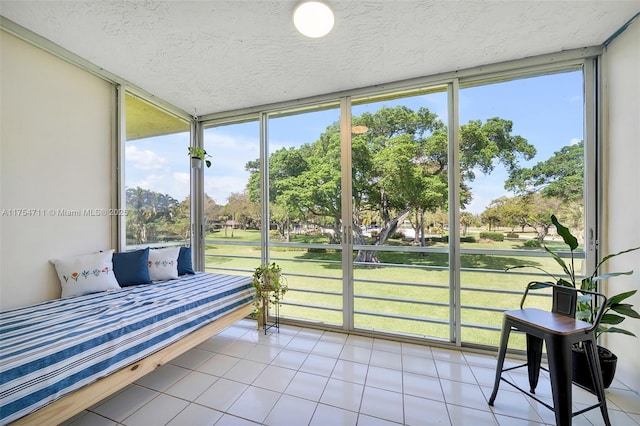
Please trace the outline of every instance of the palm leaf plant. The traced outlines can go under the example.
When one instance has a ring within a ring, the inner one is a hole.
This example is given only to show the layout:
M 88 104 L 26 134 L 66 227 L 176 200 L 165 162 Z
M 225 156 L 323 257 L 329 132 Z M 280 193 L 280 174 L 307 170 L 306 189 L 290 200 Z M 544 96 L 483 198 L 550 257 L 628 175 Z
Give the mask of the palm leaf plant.
M 570 249 L 570 261 L 566 262 L 559 254 L 550 249 L 545 244 L 543 247 L 561 268 L 565 275 L 561 276 L 552 274 L 539 267 L 527 265 L 514 266 L 506 269 L 531 268 L 539 270 L 546 274 L 553 282 L 532 281 L 532 289 L 539 288 L 547 288 L 549 284 L 553 284 L 572 287 L 590 291 L 598 291 L 598 285 L 601 281 L 623 275 L 631 275 L 634 271 L 614 272 L 598 274 L 598 270 L 611 258 L 640 249 L 640 247 L 635 247 L 605 256 L 598 263 L 591 274 L 582 277 L 576 272 L 574 252 L 579 245 L 576 237 L 571 234 L 570 230 L 559 222 L 556 216 L 552 215 L 551 220 L 564 242 Z M 628 318 L 640 319 L 640 315 L 626 299 L 636 294 L 637 290 L 631 290 L 608 297 L 603 310 L 603 315 L 595 331 L 596 338 L 605 333 L 619 333 L 635 337 L 635 333 L 616 326 Z M 578 297 L 576 312 L 577 319 L 593 324 L 599 307 L 590 295 L 583 295 Z M 616 356 L 604 348 L 598 347 L 602 365 L 605 358 L 613 359 L 613 367 L 602 366 L 603 376 L 608 369 L 610 377 L 604 379 L 605 387 L 609 386 L 615 373 L 615 366 Z M 581 352 L 581 348 L 574 348 L 574 380 L 587 387 L 592 387 L 590 376 L 586 379 L 576 379 L 577 371 L 586 368 L 586 360 L 577 367 L 575 352 Z
M 538 269 L 550 277 L 558 285 L 568 286 L 584 290 L 597 291 L 598 283 L 603 280 L 613 278 L 617 276 L 633 274 L 633 270 L 622 272 L 612 272 L 598 275 L 598 269 L 611 258 L 640 249 L 640 247 L 631 248 L 603 257 L 590 275 L 580 278 L 576 271 L 574 251 L 578 248 L 578 239 L 571 234 L 570 230 L 559 222 L 555 215 L 551 215 L 551 219 L 561 237 L 570 250 L 570 261 L 566 262 L 562 257 L 544 245 L 544 250 L 551 255 L 564 272 L 565 276 L 554 275 L 539 267 L 527 265 L 514 266 L 506 269 L 529 268 Z M 631 331 L 612 326 L 621 323 L 627 317 L 640 319 L 640 315 L 631 304 L 622 302 L 637 293 L 637 289 L 610 296 L 604 308 L 604 313 L 599 326 L 596 330 L 596 338 L 603 333 L 620 333 L 636 337 Z M 599 307 L 593 303 L 589 295 L 579 297 L 576 315 L 577 319 L 592 323 Z M 532 288 L 543 288 L 548 283 L 540 282 Z

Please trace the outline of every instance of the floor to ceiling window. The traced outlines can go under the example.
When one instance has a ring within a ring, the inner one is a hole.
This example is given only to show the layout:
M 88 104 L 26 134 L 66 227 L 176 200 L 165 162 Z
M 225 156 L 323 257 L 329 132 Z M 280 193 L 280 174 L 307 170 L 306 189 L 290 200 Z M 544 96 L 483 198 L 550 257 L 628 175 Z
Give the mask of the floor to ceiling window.
M 280 313 L 282 318 L 364 333 L 381 333 L 412 339 L 424 338 L 461 345 L 497 346 L 503 310 L 517 307 L 526 283 L 540 278 L 539 268 L 562 273 L 542 247 L 563 248 L 549 219 L 553 213 L 580 238 L 579 261 L 583 264 L 594 261 L 593 246 L 585 243 L 584 236 L 593 233 L 595 179 L 593 162 L 595 120 L 586 112 L 593 109 L 595 95 L 585 82 L 587 63 L 575 58 L 560 66 L 555 64 L 512 76 L 504 69 L 490 75 L 459 75 L 369 93 L 359 90 L 341 97 L 328 97 L 314 105 L 295 102 L 261 112 L 257 108 L 202 121 L 203 146 L 211 156 L 212 168 L 203 168 L 204 271 L 249 275 L 265 260 L 279 263 L 291 289 L 284 298 Z M 128 128 L 125 149 L 127 185 L 127 240 L 131 245 L 185 239 L 190 235 L 181 220 L 189 215 L 187 194 L 175 190 L 188 173 L 188 123 L 178 120 L 182 132 L 158 133 L 152 126 L 136 135 Z M 534 304 L 547 302 L 544 292 L 531 298 Z M 166 220 L 162 202 L 175 206 Z M 533 268 L 505 271 L 515 265 L 527 265 Z
M 278 263 L 286 273 L 289 289 L 280 312 L 285 317 L 338 326 L 342 324 L 342 243 L 341 166 L 340 110 L 336 104 L 317 109 L 290 113 L 269 115 L 267 138 L 269 157 L 268 165 L 269 191 L 269 259 Z
M 126 238 L 125 247 L 146 246 L 153 244 L 165 245 L 172 243 L 188 244 L 190 236 L 190 183 L 189 160 L 187 151 L 190 141 L 190 123 L 128 92 L 125 96 L 126 138 L 124 145 L 125 206 L 126 210 L 125 227 Z
M 449 340 L 450 332 L 450 307 L 448 219 L 448 186 L 447 85 L 378 98 L 354 99 L 352 109 L 352 211 L 354 235 L 354 322 L 354 328 Z
M 582 240 L 577 254 L 584 258 L 585 203 L 584 184 L 584 113 L 583 76 L 581 68 L 565 72 L 463 87 L 460 91 L 460 172 L 463 190 L 461 196 L 461 307 L 462 341 L 496 346 L 498 342 L 503 310 L 516 307 L 527 282 L 536 279 L 548 280 L 536 268 L 541 268 L 560 275 L 562 270 L 541 246 L 567 250 L 555 231 L 550 218 L 553 213 Z M 526 264 L 533 268 L 505 272 L 505 268 Z
M 204 168 L 204 200 L 205 272 L 248 274 L 261 263 L 261 253 L 260 249 L 262 221 L 260 203 L 260 181 L 255 172 L 259 170 L 260 150 L 260 140 L 259 121 L 254 120 L 231 123 L 206 125 L 203 134 L 204 148 L 211 156 L 211 168 Z

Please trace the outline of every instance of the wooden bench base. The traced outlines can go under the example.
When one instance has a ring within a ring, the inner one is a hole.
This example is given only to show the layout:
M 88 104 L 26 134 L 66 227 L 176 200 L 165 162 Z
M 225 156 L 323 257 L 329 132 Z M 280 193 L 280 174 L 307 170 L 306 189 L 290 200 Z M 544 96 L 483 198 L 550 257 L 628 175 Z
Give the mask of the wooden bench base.
M 211 323 L 195 331 L 178 341 L 139 361 L 121 369 L 93 383 L 83 387 L 38 410 L 15 421 L 12 425 L 57 425 L 90 407 L 134 382 L 157 368 L 164 365 L 173 359 L 210 338 L 229 326 L 249 315 L 254 307 L 250 304 L 232 311 Z

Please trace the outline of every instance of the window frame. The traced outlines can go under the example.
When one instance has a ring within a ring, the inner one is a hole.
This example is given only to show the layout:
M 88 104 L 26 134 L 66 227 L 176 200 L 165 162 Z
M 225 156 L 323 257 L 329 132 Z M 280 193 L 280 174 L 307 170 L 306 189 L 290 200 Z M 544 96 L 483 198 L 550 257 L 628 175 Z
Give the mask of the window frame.
M 350 188 L 350 159 L 348 155 L 351 146 L 350 133 L 343 131 L 351 126 L 351 105 L 371 99 L 418 91 L 425 87 L 447 87 L 447 114 L 449 134 L 449 158 L 453 165 L 458 160 L 459 118 L 459 89 L 469 86 L 543 75 L 581 69 L 583 74 L 585 169 L 585 258 L 588 270 L 594 266 L 598 257 L 599 225 L 598 221 L 601 216 L 601 183 L 599 176 L 602 136 L 599 74 L 601 47 L 589 47 L 434 75 L 296 100 L 195 117 L 190 116 L 177 109 L 169 112 L 191 122 L 190 146 L 202 146 L 204 127 L 257 120 L 259 124 L 261 179 L 261 196 L 268 201 L 268 161 L 268 121 L 270 116 L 281 116 L 311 110 L 321 109 L 327 105 L 340 105 L 340 119 L 342 146 L 343 186 Z M 451 345 L 470 346 L 461 340 L 460 271 L 460 226 L 453 226 L 450 233 L 449 259 L 451 300 L 453 304 L 450 310 Z M 202 171 L 191 170 L 191 191 L 192 243 L 195 269 L 204 270 L 204 235 L 203 231 L 204 177 Z M 124 130 L 125 125 L 124 94 L 136 90 L 119 85 L 117 92 L 118 104 L 118 151 L 116 157 L 117 177 L 116 182 L 118 205 L 124 207 Z M 343 250 L 343 283 L 344 330 L 353 331 L 353 284 L 353 271 L 351 263 L 346 261 L 350 251 Z M 459 173 L 449 173 L 449 221 L 453 224 L 459 223 Z M 269 262 L 269 227 L 263 219 L 261 233 L 261 261 Z M 115 225 L 119 250 L 124 248 L 126 223 L 123 217 L 115 217 Z M 352 206 L 350 191 L 342 191 L 343 215 L 348 215 Z M 269 218 L 269 204 L 262 202 L 262 218 Z M 138 96 L 150 102 L 142 93 Z M 342 223 L 349 223 L 345 216 Z

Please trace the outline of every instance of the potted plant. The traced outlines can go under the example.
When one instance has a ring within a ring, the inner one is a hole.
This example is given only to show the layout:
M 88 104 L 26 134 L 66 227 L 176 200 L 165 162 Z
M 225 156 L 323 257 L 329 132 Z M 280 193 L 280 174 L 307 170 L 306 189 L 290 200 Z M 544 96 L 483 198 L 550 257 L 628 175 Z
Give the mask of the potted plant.
M 253 300 L 254 310 L 254 314 L 257 318 L 257 328 L 266 326 L 266 320 L 269 304 L 278 307 L 282 299 L 288 290 L 288 288 L 285 277 L 282 275 L 280 266 L 273 262 L 272 263 L 264 264 L 256 268 L 253 274 L 252 284 L 256 291 Z
M 192 168 L 201 168 L 202 162 L 204 161 L 207 167 L 211 167 L 211 161 L 207 158 L 211 158 L 204 148 L 192 146 L 188 146 L 188 152 L 192 160 Z
M 555 215 L 551 215 L 551 220 L 565 244 L 569 246 L 571 257 L 569 263 L 565 262 L 560 256 L 545 245 L 542 246 L 560 266 L 566 275 L 565 277 L 556 276 L 539 267 L 524 265 L 507 268 L 507 270 L 519 268 L 535 268 L 547 274 L 558 285 L 568 286 L 584 290 L 597 291 L 598 282 L 607 279 L 622 275 L 631 275 L 634 271 L 614 272 L 598 275 L 599 268 L 610 259 L 619 255 L 640 249 L 640 247 L 632 248 L 605 256 L 596 266 L 592 273 L 581 279 L 576 274 L 574 251 L 578 246 L 578 241 L 568 228 L 559 223 Z M 634 295 L 638 290 L 632 290 L 608 297 L 600 323 L 595 331 L 596 338 L 605 333 L 620 333 L 636 337 L 633 333 L 629 331 L 615 326 L 623 322 L 627 317 L 634 318 L 640 318 L 640 314 L 634 310 L 631 304 L 623 303 L 624 300 Z M 589 372 L 585 354 L 580 345 L 572 347 L 573 357 L 573 381 L 592 390 L 594 388 Z M 603 377 L 604 387 L 606 388 L 612 383 L 617 363 L 617 356 L 602 346 L 598 346 L 598 351 Z M 576 318 L 592 324 L 599 308 L 589 295 L 578 297 L 578 304 L 576 310 Z M 544 287 L 546 283 L 541 283 L 540 287 Z

